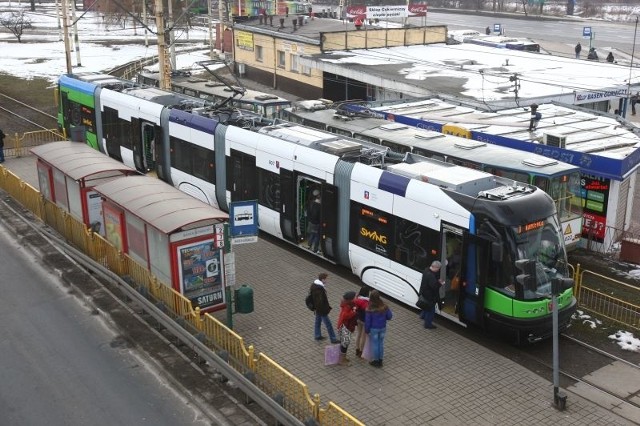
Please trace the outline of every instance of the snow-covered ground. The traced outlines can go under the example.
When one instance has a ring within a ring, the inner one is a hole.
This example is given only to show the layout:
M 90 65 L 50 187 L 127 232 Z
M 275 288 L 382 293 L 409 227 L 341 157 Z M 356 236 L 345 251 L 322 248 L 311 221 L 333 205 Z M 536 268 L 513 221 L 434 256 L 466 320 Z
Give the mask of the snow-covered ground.
M 18 43 L 16 37 L 5 29 L 0 30 L 0 51 L 2 55 L 0 62 L 0 72 L 25 78 L 46 78 L 54 82 L 59 76 L 67 71 L 66 66 L 65 47 L 55 10 L 54 4 L 36 4 L 36 12 L 28 12 L 29 2 L 0 2 L 0 17 L 7 18 L 12 11 L 25 10 L 25 16 L 30 20 L 33 27 L 24 31 L 22 42 Z M 80 18 L 81 12 L 77 12 L 78 45 L 71 45 L 70 59 L 74 72 L 105 72 L 116 66 L 132 61 L 154 57 L 158 55 L 157 45 L 151 44 L 155 39 L 155 21 L 149 19 L 149 32 L 138 24 L 134 27 L 132 19 L 128 21 L 124 27 L 116 24 L 107 24 L 98 13 L 88 12 Z M 184 31 L 176 31 L 176 53 L 184 49 L 203 48 L 195 52 L 176 55 L 178 69 L 201 69 L 195 62 L 210 59 L 209 33 L 207 28 L 191 28 L 188 33 Z M 71 39 L 73 44 L 74 36 L 73 28 L 69 28 Z M 149 45 L 145 47 L 145 38 L 149 41 Z M 80 57 L 78 62 L 78 50 Z

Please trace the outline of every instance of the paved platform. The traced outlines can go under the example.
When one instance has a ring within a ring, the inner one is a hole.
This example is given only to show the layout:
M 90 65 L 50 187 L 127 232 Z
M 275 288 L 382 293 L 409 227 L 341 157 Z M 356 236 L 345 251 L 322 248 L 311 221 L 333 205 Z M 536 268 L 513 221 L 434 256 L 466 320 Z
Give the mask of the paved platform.
M 618 405 L 607 395 L 582 385 L 567 389 L 568 399 L 566 411 L 558 411 L 552 406 L 553 384 L 529 370 L 441 326 L 435 330 L 424 330 L 415 310 L 389 301 L 394 317 L 388 325 L 385 343 L 384 368 L 372 368 L 364 361 L 354 359 L 349 367 L 324 366 L 324 344 L 313 340 L 313 315 L 304 305 L 304 298 L 313 279 L 320 272 L 332 267 L 323 260 L 288 249 L 285 244 L 268 238 L 260 238 L 258 243 L 234 246 L 238 284 L 246 283 L 254 288 L 255 311 L 251 314 L 234 316 L 234 330 L 244 337 L 247 342 L 266 354 L 306 383 L 312 394 L 319 393 L 323 402 L 333 401 L 368 425 L 583 425 L 587 424 L 612 425 L 640 424 L 640 410 L 628 404 Z M 617 392 L 640 395 L 640 380 L 633 368 L 622 363 L 613 363 L 592 374 L 591 379 Z M 334 309 L 330 317 L 335 325 L 340 297 L 346 291 L 358 288 L 347 269 L 342 268 L 340 273 L 329 276 L 327 288 L 330 301 Z M 28 156 L 21 158 L 8 158 L 3 165 L 37 188 L 35 157 Z M 225 321 L 225 312 L 218 312 L 219 319 Z M 349 352 L 353 359 L 353 346 Z

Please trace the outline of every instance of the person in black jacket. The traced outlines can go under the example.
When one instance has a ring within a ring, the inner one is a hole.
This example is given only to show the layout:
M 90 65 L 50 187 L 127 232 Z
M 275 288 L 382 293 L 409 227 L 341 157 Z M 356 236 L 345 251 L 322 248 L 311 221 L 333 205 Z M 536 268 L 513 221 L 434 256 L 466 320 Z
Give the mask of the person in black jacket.
M 615 59 L 614 56 L 612 52 L 609 52 L 607 58 L 606 57 L 607 62 L 612 63 L 616 60 Z
M 312 295 L 315 311 L 314 339 L 318 341 L 326 339 L 321 333 L 321 323 L 324 323 L 332 343 L 339 343 L 332 324 L 328 316 L 332 308 L 329 303 L 325 286 L 328 274 L 321 272 L 311 286 L 310 293 Z
M 582 49 L 580 42 L 578 42 L 574 49 L 575 51 L 576 59 L 578 59 L 580 58 L 580 54 Z
M 308 212 L 307 218 L 309 223 L 308 226 L 308 249 L 312 250 L 315 253 L 320 253 L 319 249 L 320 239 L 321 210 L 321 200 L 319 194 L 313 200 L 309 207 Z
M 437 261 L 433 261 L 430 267 L 425 270 L 423 274 L 419 294 L 425 298 L 428 303 L 428 307 L 424 308 L 421 313 L 421 317 L 424 321 L 424 327 L 428 329 L 434 329 L 437 327 L 432 323 L 435 315 L 435 306 L 440 300 L 440 288 L 443 282 L 439 277 L 439 272 L 441 268 L 441 262 Z
M 0 163 L 2 163 L 5 161 L 4 154 L 4 141 L 5 135 L 1 128 L 0 130 Z

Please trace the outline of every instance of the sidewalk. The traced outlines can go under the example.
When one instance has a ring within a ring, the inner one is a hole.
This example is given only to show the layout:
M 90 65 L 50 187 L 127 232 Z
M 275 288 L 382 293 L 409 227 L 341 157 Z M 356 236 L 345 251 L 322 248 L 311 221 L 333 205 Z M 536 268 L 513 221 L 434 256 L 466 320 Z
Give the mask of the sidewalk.
M 235 246 L 237 283 L 251 285 L 254 290 L 255 311 L 251 314 L 234 316 L 234 330 L 243 336 L 247 345 L 254 345 L 258 352 L 263 352 L 307 384 L 311 395 L 319 393 L 324 404 L 331 400 L 368 425 L 511 425 L 515 424 L 566 425 L 604 424 L 611 425 L 640 424 L 640 410 L 629 405 L 614 406 L 609 397 L 580 386 L 567 389 L 568 396 L 567 409 L 561 412 L 552 407 L 553 385 L 524 367 L 494 353 L 490 349 L 480 346 L 449 330 L 445 320 L 437 320 L 439 327 L 435 330 L 424 330 L 415 310 L 389 301 L 394 317 L 389 324 L 385 344 L 385 366 L 381 369 L 372 368 L 365 361 L 353 360 L 350 367 L 324 366 L 324 344 L 313 340 L 313 315 L 306 307 L 303 301 L 312 280 L 321 270 L 337 271 L 329 276 L 327 288 L 333 310 L 331 318 L 335 325 L 340 297 L 345 291 L 357 289 L 357 281 L 345 268 L 337 268 L 317 258 L 289 249 L 287 245 L 271 238 L 260 238 L 258 243 Z M 595 380 L 614 390 L 621 389 L 632 394 L 640 391 L 640 375 L 630 367 L 614 363 L 593 374 Z M 38 187 L 34 156 L 9 158 L 3 165 L 32 185 Z M 217 312 L 216 317 L 225 322 L 226 312 Z M 353 359 L 353 347 L 348 352 Z

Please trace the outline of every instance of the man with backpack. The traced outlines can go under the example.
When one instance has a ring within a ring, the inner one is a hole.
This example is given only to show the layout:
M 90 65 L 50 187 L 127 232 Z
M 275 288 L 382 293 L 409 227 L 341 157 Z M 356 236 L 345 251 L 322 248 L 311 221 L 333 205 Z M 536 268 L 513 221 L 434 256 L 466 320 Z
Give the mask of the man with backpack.
M 335 331 L 328 315 L 332 309 L 329 303 L 325 286 L 328 274 L 323 272 L 318 275 L 318 279 L 315 280 L 311 286 L 310 291 L 311 298 L 313 302 L 313 306 L 315 314 L 314 335 L 315 340 L 320 341 L 326 338 L 321 333 L 321 324 L 324 323 L 328 333 L 331 343 L 339 343 L 339 341 L 336 337 Z

